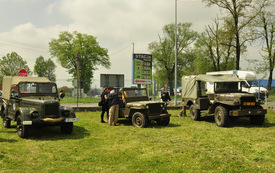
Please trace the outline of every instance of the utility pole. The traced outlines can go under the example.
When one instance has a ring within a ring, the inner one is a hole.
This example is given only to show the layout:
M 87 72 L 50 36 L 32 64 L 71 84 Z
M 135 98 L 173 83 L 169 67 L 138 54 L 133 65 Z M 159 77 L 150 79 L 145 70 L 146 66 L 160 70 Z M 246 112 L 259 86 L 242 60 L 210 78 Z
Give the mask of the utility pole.
M 77 70 L 77 108 L 78 106 L 78 100 L 80 93 L 80 80 L 79 65 L 79 53 L 77 53 L 77 64 L 76 62 Z
M 174 104 L 176 107 L 177 103 L 177 0 L 175 0 L 175 80 L 174 78 L 175 82 L 174 87 L 175 88 L 174 97 Z

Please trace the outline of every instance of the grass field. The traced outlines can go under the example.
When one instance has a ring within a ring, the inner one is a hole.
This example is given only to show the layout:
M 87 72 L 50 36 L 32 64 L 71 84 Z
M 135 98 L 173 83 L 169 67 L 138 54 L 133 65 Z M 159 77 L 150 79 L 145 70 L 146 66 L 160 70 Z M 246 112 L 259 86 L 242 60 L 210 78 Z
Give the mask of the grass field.
M 77 113 L 77 117 L 81 120 L 75 124 L 73 134 L 69 135 L 60 134 L 58 127 L 49 127 L 40 129 L 33 133 L 33 137 L 26 139 L 22 139 L 17 136 L 15 128 L 5 129 L 1 123 L 0 128 L 0 172 L 109 172 L 208 172 L 274 172 L 275 168 L 275 111 L 268 111 L 264 126 L 251 126 L 248 119 L 239 119 L 234 121 L 230 127 L 226 128 L 221 128 L 216 126 L 212 117 L 203 117 L 202 121 L 193 121 L 188 117 L 177 118 L 178 111 L 169 111 L 172 115 L 170 124 L 166 127 L 162 127 L 153 123 L 147 128 L 139 129 L 134 127 L 128 122 L 120 119 L 119 126 L 110 126 L 100 123 L 100 112 L 87 112 Z

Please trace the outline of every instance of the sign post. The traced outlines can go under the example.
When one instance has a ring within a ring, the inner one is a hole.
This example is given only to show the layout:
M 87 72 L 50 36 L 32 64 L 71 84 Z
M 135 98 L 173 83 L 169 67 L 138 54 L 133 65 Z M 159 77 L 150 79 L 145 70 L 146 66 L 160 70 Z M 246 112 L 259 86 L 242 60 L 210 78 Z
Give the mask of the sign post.
M 150 54 L 133 54 L 133 84 L 152 84 L 152 55 Z
M 25 77 L 27 77 L 27 71 L 24 69 L 20 69 L 18 73 L 18 76 Z

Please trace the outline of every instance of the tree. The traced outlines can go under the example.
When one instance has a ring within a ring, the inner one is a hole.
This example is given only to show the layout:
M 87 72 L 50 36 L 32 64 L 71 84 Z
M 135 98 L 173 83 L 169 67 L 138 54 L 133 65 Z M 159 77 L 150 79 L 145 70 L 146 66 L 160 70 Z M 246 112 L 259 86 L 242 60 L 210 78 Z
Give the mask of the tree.
M 175 54 L 175 24 L 168 24 L 163 27 L 163 37 L 159 36 L 159 42 L 156 41 L 149 44 L 149 50 L 153 57 L 153 65 L 155 72 L 154 78 L 161 79 L 163 83 L 167 80 L 170 89 L 174 88 Z M 182 76 L 185 70 L 191 67 L 193 60 L 193 56 L 186 56 L 186 54 L 191 52 L 188 49 L 191 44 L 195 41 L 197 37 L 197 33 L 191 30 L 191 23 L 179 23 L 178 26 L 177 42 L 178 47 L 177 52 L 178 57 L 177 61 L 178 77 Z M 174 94 L 173 90 L 170 90 L 172 96 Z
M 257 9 L 257 12 L 253 6 L 253 0 L 204 0 L 202 1 L 206 2 L 208 6 L 216 5 L 221 8 L 225 10 L 228 14 L 224 19 L 228 33 L 232 35 L 234 35 L 234 41 L 232 45 L 235 49 L 235 54 L 236 58 L 235 63 L 236 70 L 240 70 L 240 64 L 241 54 L 246 51 L 246 43 L 250 41 L 252 41 L 256 39 L 255 34 L 250 26 L 250 25 L 257 15 L 260 9 Z
M 9 53 L 0 60 L 0 79 L 2 84 L 2 80 L 3 76 L 17 76 L 20 69 L 25 69 L 28 73 L 28 75 L 32 75 L 32 73 L 29 67 L 28 66 L 26 61 L 22 59 L 22 57 L 15 52 L 11 52 L 13 53 Z
M 195 58 L 194 64 L 194 68 L 197 73 L 204 73 L 208 71 L 213 71 L 230 70 L 234 68 L 234 53 L 232 45 L 233 39 L 232 35 L 228 34 L 224 27 L 222 27 L 221 28 L 219 19 L 215 19 L 214 24 L 213 26 L 208 25 L 205 30 L 205 32 L 200 35 L 199 38 L 195 44 L 196 60 Z
M 77 78 L 77 69 L 79 69 L 80 79 L 80 87 L 83 88 L 85 93 L 86 93 L 90 90 L 91 80 L 93 77 L 94 71 L 97 70 L 97 66 L 100 65 L 109 69 L 110 65 L 108 53 L 108 50 L 100 47 L 94 36 L 85 34 L 82 34 L 75 31 L 72 33 L 65 31 L 61 32 L 58 39 L 52 39 L 49 44 L 51 56 L 57 57 L 57 61 L 61 64 L 62 67 L 68 69 L 69 74 L 72 74 L 74 80 Z M 79 68 L 77 67 L 79 63 Z
M 268 71 L 269 74 L 268 81 L 267 89 L 271 91 L 271 87 L 273 78 L 273 74 L 275 62 L 275 49 L 274 45 L 275 39 L 275 20 L 274 11 L 272 10 L 268 11 L 268 7 L 272 7 L 272 4 L 274 4 L 274 0 L 264 0 L 265 5 L 257 19 L 257 24 L 259 27 L 259 33 L 264 43 L 262 50 L 263 54 L 262 55 L 264 59 L 264 64 L 261 64 L 260 69 L 263 72 Z
M 55 72 L 56 66 L 52 60 L 51 59 L 45 60 L 43 56 L 41 56 L 37 58 L 35 63 L 34 70 L 34 74 L 38 75 L 38 77 L 47 77 L 53 82 L 57 81 L 56 80 L 56 75 L 54 74 Z

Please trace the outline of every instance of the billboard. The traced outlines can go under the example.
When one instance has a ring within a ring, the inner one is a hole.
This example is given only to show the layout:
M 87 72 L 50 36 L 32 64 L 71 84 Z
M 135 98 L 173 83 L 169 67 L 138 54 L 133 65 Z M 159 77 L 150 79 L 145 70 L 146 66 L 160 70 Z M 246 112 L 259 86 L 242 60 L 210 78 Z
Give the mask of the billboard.
M 133 54 L 133 84 L 152 84 L 152 55 L 150 54 Z
M 122 74 L 100 74 L 100 87 L 106 87 L 104 86 L 115 87 L 124 87 L 124 75 Z

